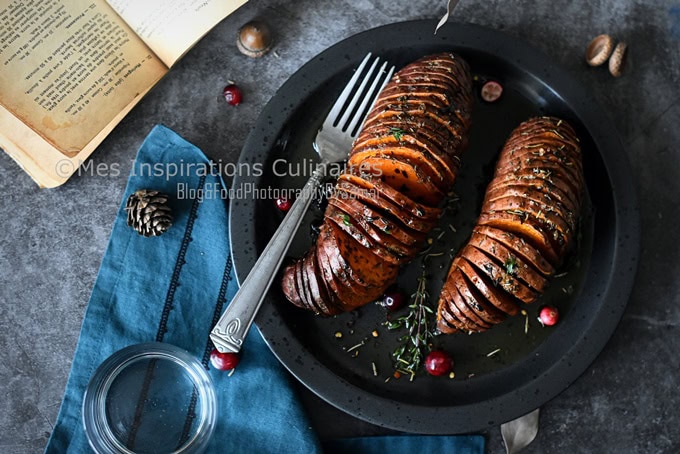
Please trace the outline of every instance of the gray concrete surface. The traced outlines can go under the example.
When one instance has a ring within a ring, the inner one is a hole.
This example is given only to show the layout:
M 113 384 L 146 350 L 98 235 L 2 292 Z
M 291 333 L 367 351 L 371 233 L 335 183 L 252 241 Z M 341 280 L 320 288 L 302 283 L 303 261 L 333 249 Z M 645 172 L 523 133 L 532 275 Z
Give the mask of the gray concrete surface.
M 409 0 L 345 0 L 336 2 L 267 0 L 252 0 L 208 34 L 121 123 L 93 156 L 96 163 L 120 163 L 120 176 L 77 176 L 57 190 L 40 190 L 4 153 L 0 159 L 0 453 L 29 453 L 42 451 L 56 418 L 85 309 L 134 154 L 153 124 L 165 123 L 216 159 L 235 160 L 255 118 L 278 87 L 307 60 L 337 41 L 374 26 L 408 19 L 440 17 L 445 1 Z M 499 28 L 547 52 L 592 91 L 597 101 L 609 112 L 625 142 L 640 199 L 643 227 L 641 262 L 630 303 L 621 324 L 600 357 L 573 386 L 543 407 L 540 434 L 526 452 L 680 452 L 680 354 L 680 285 L 677 278 L 680 268 L 678 216 L 680 209 L 680 104 L 680 4 L 675 0 L 545 0 L 462 0 L 455 13 L 456 19 Z M 592 70 L 583 63 L 584 48 L 592 36 L 606 31 L 630 43 L 633 67 L 622 79 L 612 79 L 605 70 Z M 233 43 L 238 26 L 255 17 L 266 19 L 275 29 L 278 58 L 273 55 L 253 61 L 239 55 Z M 322 438 L 385 432 L 340 413 L 306 393 L 302 395 Z M 236 109 L 226 106 L 219 94 L 227 79 L 238 81 L 245 91 L 245 102 Z M 488 430 L 488 452 L 503 452 L 498 429 Z

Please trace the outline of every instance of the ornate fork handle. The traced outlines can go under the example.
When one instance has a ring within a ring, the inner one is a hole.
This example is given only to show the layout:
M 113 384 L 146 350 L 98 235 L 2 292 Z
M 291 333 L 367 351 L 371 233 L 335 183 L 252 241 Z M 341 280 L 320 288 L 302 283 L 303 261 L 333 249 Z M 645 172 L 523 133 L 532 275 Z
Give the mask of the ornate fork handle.
M 257 313 L 268 291 L 274 280 L 293 239 L 312 200 L 315 191 L 326 172 L 328 163 L 320 163 L 317 167 L 269 242 L 231 302 L 211 332 L 210 337 L 217 349 L 221 352 L 239 352 Z

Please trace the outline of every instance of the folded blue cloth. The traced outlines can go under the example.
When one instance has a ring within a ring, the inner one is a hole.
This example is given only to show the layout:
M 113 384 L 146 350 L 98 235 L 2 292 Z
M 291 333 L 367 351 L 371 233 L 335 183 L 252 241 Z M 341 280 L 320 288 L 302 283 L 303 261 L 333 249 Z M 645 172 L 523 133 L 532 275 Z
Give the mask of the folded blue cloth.
M 253 330 L 244 345 L 241 362 L 232 376 L 209 367 L 209 353 L 213 348 L 208 336 L 223 309 L 238 289 L 230 256 L 226 201 L 221 197 L 222 179 L 205 171 L 208 160 L 200 150 L 164 126 L 156 126 L 139 150 L 88 306 L 58 419 L 46 449 L 46 453 L 89 452 L 88 444 L 81 420 L 82 397 L 88 382 L 97 367 L 114 352 L 129 345 L 153 341 L 165 342 L 184 348 L 201 360 L 213 379 L 218 397 L 218 423 L 207 452 L 254 453 L 320 453 L 324 451 L 293 391 L 291 377 L 269 351 L 258 331 Z M 481 436 L 449 437 L 389 437 L 337 440 L 327 446 L 328 452 L 405 452 L 427 447 L 426 452 L 479 453 L 484 451 L 484 440 Z M 130 194 L 141 188 L 158 190 L 170 195 L 174 218 L 173 226 L 160 237 L 143 238 L 126 225 L 125 202 Z

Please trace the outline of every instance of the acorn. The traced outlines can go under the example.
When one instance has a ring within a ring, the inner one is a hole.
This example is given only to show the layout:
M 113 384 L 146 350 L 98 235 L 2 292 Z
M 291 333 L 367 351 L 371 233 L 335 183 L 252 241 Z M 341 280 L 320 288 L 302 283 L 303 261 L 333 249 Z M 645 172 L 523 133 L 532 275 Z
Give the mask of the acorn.
M 240 28 L 237 41 L 237 46 L 240 52 L 247 56 L 254 58 L 258 58 L 263 56 L 271 49 L 273 41 L 271 32 L 269 26 L 263 22 L 255 20 L 247 23 Z
M 627 49 L 627 44 L 624 42 L 619 42 L 616 46 L 609 60 L 609 71 L 611 75 L 615 77 L 619 77 L 622 75 L 625 64 L 626 53 Z
M 594 38 L 589 44 L 586 50 L 586 61 L 591 67 L 599 66 L 606 62 L 612 52 L 614 46 L 614 42 L 611 36 L 606 34 L 602 34 Z

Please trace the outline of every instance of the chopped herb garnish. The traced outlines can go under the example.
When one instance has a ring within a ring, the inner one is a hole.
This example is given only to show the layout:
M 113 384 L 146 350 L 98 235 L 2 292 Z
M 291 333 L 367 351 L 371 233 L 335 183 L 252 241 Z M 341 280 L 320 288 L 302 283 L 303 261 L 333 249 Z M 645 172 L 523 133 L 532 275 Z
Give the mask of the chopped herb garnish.
M 512 255 L 508 255 L 508 257 L 506 260 L 504 264 L 506 272 L 511 275 L 515 275 L 517 272 L 518 265 L 517 264 L 516 258 Z
M 351 225 L 350 218 L 350 216 L 346 214 L 343 214 L 342 217 L 343 223 L 346 225 Z
M 394 128 L 390 128 L 391 135 L 392 134 L 395 138 L 396 140 L 401 141 L 403 136 L 405 132 L 404 129 L 392 127 Z

